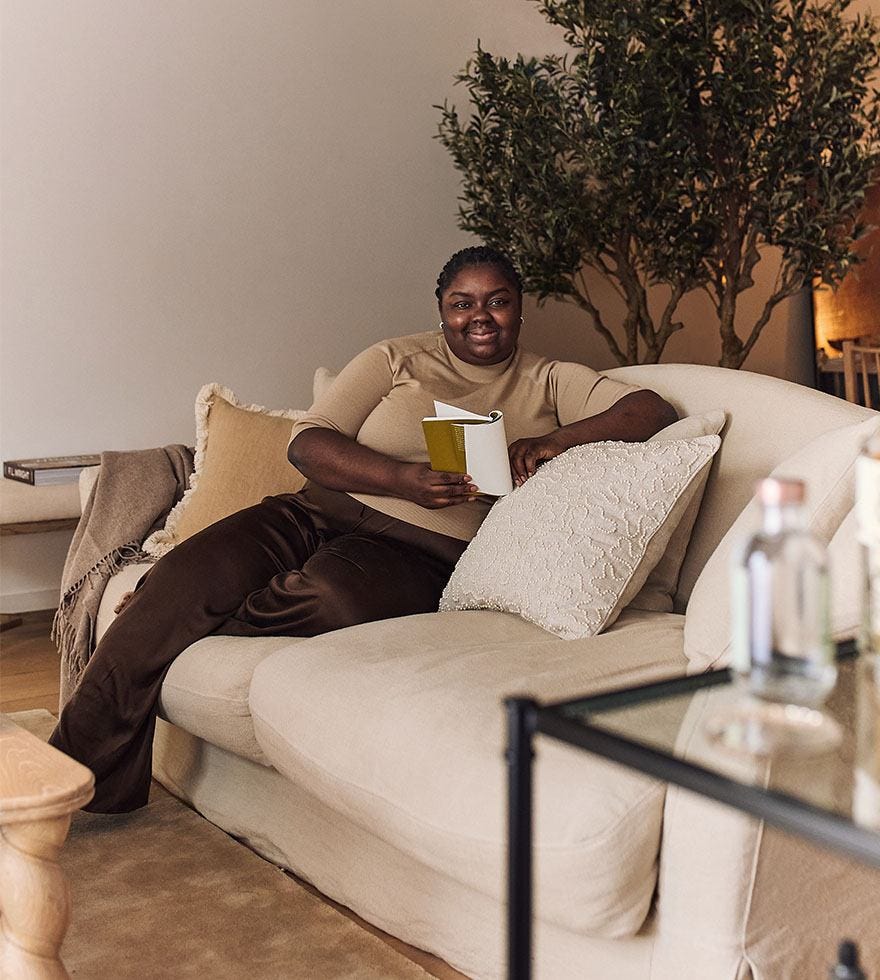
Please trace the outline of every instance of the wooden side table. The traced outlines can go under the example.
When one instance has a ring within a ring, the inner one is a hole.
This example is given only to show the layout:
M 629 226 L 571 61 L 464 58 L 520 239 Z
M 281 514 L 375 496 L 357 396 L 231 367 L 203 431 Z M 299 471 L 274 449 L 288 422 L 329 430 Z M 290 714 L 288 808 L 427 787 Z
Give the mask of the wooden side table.
M 70 916 L 69 887 L 57 858 L 68 833 L 72 812 L 86 804 L 93 796 L 94 778 L 90 770 L 0 715 L 0 976 L 14 980 L 58 980 L 69 976 L 58 956 Z
M 79 521 L 79 517 L 70 517 L 28 521 L 0 524 L 0 536 L 50 532 L 62 530 L 75 530 Z

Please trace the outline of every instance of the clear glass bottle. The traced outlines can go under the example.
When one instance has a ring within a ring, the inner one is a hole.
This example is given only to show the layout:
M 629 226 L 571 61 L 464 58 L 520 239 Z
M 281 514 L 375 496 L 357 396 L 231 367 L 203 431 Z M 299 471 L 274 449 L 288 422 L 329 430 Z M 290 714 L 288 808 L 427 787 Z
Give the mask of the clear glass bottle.
M 733 597 L 732 668 L 750 694 L 764 701 L 818 708 L 835 685 L 836 670 L 829 630 L 827 553 L 825 547 L 807 529 L 803 505 L 806 490 L 802 481 L 782 478 L 766 478 L 757 485 L 756 495 L 761 507 L 761 527 L 743 545 L 736 557 L 732 571 Z M 796 724 L 797 716 L 790 713 L 791 721 Z
M 862 560 L 862 620 L 859 638 L 859 654 L 856 679 L 856 754 L 854 774 L 853 815 L 856 822 L 880 830 L 880 432 L 868 440 L 857 462 L 856 475 L 856 525 Z
M 859 642 L 859 650 L 862 655 L 880 655 L 880 431 L 869 438 L 863 447 L 856 465 L 856 516 L 857 532 L 862 558 L 862 621 Z

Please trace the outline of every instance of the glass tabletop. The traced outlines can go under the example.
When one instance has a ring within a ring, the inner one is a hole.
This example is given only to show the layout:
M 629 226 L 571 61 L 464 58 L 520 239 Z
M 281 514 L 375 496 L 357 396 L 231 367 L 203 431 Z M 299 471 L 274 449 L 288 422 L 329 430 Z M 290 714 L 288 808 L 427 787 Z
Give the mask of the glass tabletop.
M 852 643 L 839 646 L 837 684 L 821 711 L 755 702 L 743 692 L 726 669 L 542 706 L 537 712 L 536 729 L 749 812 L 880 865 L 880 677 L 873 677 L 874 663 L 855 656 Z M 774 712 L 774 726 L 788 709 L 782 728 L 792 738 L 768 744 L 756 736 L 755 721 L 766 711 Z

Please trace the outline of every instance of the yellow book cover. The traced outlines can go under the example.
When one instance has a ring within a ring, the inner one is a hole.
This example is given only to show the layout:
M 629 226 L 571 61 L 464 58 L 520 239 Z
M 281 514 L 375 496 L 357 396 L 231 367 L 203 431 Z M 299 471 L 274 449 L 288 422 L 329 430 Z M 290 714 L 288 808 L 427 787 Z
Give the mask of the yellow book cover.
M 435 416 L 424 418 L 422 424 L 432 470 L 469 474 L 481 492 L 494 496 L 506 495 L 513 489 L 510 471 L 503 417 L 501 411 L 494 411 L 485 417 L 435 401 Z

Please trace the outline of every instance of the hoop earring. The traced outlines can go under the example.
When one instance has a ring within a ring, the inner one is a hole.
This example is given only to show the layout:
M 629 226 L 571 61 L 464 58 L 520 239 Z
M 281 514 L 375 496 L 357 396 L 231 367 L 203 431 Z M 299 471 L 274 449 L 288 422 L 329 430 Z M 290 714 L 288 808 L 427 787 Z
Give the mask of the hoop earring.
M 522 315 L 520 318 L 520 325 L 521 327 L 524 323 L 524 318 Z
M 444 321 L 440 320 L 438 329 L 442 332 L 446 325 L 445 325 Z

